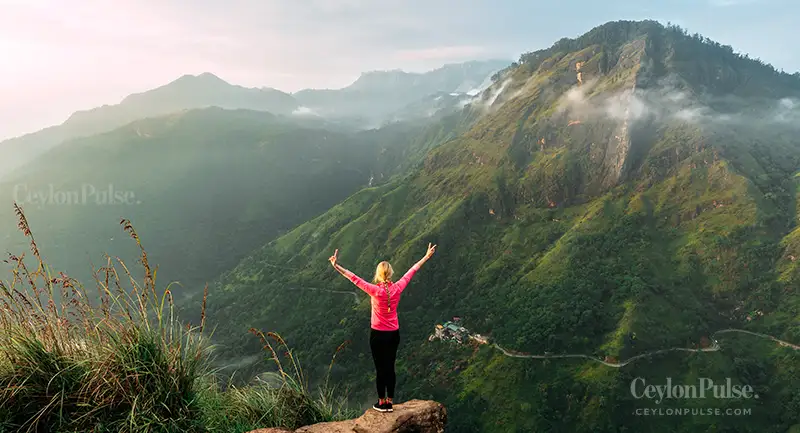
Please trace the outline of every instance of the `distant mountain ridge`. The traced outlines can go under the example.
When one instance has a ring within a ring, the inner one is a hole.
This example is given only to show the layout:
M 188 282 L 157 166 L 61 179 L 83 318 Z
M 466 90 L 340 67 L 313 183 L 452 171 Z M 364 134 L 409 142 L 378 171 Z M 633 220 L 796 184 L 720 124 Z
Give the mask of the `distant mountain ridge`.
M 507 67 L 511 60 L 487 60 L 485 61 L 473 61 L 462 63 L 451 63 L 431 71 L 421 73 L 407 72 L 398 69 L 387 71 L 371 71 L 363 73 L 355 82 L 343 90 L 368 91 L 385 91 L 389 85 L 393 84 L 398 90 L 405 90 L 409 87 L 423 88 L 426 92 L 437 91 L 459 91 L 462 87 L 464 92 L 476 86 L 488 76 L 500 69 Z
M 274 114 L 289 114 L 297 108 L 297 103 L 289 94 L 270 88 L 248 88 L 231 84 L 212 74 L 207 72 L 199 75 L 185 75 L 168 84 L 145 92 L 132 94 L 124 98 L 120 104 L 76 112 L 65 123 L 84 124 L 88 130 L 92 125 L 106 121 L 124 122 L 120 126 L 135 120 L 167 114 L 181 110 L 214 106 L 227 109 L 246 109 L 270 112 Z
M 296 100 L 303 106 L 325 117 L 340 118 L 361 118 L 363 125 L 378 126 L 383 122 L 394 121 L 398 112 L 402 112 L 410 105 L 439 93 L 468 92 L 481 86 L 495 73 L 511 64 L 511 60 L 482 60 L 453 64 L 448 64 L 432 71 L 421 73 L 405 72 L 400 70 L 364 72 L 353 84 L 341 89 L 305 89 L 293 94 Z M 427 117 L 426 110 L 418 112 L 419 117 Z
M 140 119 L 155 117 L 183 110 L 214 106 L 231 109 L 247 109 L 270 112 L 274 114 L 291 114 L 298 106 L 292 95 L 273 89 L 258 89 L 232 85 L 209 72 L 198 75 L 185 75 L 163 86 L 144 92 L 130 95 L 115 105 L 106 105 L 88 110 L 76 112 L 60 125 L 51 127 L 32 133 L 0 142 L 0 150 L 3 156 L 0 160 L 0 174 L 9 172 L 27 162 L 51 148 L 69 140 L 107 132 Z
M 410 73 L 397 70 L 366 72 L 350 86 L 336 90 L 303 90 L 292 95 L 269 87 L 249 88 L 231 84 L 209 72 L 196 75 L 185 75 L 167 84 L 151 90 L 126 96 L 120 103 L 76 112 L 62 124 L 0 142 L 0 178 L 51 148 L 69 140 L 107 132 L 140 119 L 155 117 L 183 110 L 215 106 L 226 109 L 244 109 L 269 112 L 278 115 L 299 115 L 331 118 L 361 127 L 374 127 L 397 118 L 392 114 L 408 105 L 433 94 L 471 88 L 480 84 L 488 75 L 508 65 L 510 61 L 495 60 L 449 64 L 427 73 Z M 428 117 L 420 113 L 419 118 Z

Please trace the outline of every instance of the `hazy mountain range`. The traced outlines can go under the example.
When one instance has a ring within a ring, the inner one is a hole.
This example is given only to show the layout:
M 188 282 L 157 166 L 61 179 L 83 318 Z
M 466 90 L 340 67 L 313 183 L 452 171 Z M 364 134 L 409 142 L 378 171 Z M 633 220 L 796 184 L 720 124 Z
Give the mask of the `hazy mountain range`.
M 265 111 L 278 115 L 316 116 L 349 124 L 359 128 L 372 128 L 397 119 L 392 115 L 408 105 L 437 92 L 466 92 L 479 86 L 493 73 L 511 63 L 497 60 L 453 64 L 425 73 L 410 73 L 399 71 L 378 71 L 365 73 L 350 86 L 335 90 L 304 90 L 291 95 L 272 88 L 247 88 L 231 84 L 210 73 L 183 76 L 159 88 L 126 97 L 118 105 L 108 105 L 74 113 L 63 124 L 0 142 L 0 178 L 50 148 L 69 140 L 109 131 L 139 119 L 158 116 L 182 110 L 209 107 Z
M 385 71 L 364 73 L 350 86 L 337 90 L 303 90 L 293 95 L 298 102 L 312 112 L 325 117 L 348 118 L 359 119 L 365 126 L 378 126 L 384 122 L 398 119 L 398 111 L 403 119 L 409 116 L 401 111 L 411 104 L 420 103 L 423 99 L 439 93 L 464 93 L 480 90 L 494 73 L 508 65 L 511 61 L 499 60 L 475 61 L 459 64 L 451 64 L 427 73 L 422 74 L 399 71 Z M 417 117 L 428 116 L 428 110 L 418 110 Z

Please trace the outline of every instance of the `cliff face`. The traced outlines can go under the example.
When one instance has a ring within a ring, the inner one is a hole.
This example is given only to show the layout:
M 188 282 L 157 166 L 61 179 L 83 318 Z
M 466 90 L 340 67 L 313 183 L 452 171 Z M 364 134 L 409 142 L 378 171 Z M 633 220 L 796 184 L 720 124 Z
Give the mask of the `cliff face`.
M 624 82 L 619 98 L 624 112 L 617 128 L 605 147 L 605 155 L 603 166 L 607 174 L 601 183 L 606 188 L 615 186 L 624 176 L 630 167 L 630 152 L 632 144 L 629 129 L 632 118 L 635 114 L 634 101 L 638 71 L 641 65 L 645 46 L 644 40 L 640 39 L 624 46 L 617 67 L 621 71 L 630 70 L 629 78 Z
M 434 401 L 412 400 L 405 403 L 395 405 L 393 413 L 380 413 L 371 409 L 367 410 L 364 415 L 356 419 L 344 421 L 322 423 L 304 427 L 294 431 L 278 428 L 270 428 L 254 430 L 249 433 L 443 433 L 447 416 L 444 406 Z
M 488 180 L 484 175 L 493 167 L 513 166 L 525 188 L 538 190 L 529 198 L 545 206 L 569 204 L 579 195 L 593 197 L 603 193 L 625 181 L 636 172 L 642 155 L 646 153 L 652 139 L 637 132 L 652 129 L 642 100 L 648 92 L 647 85 L 656 68 L 663 63 L 658 57 L 648 35 L 641 35 L 611 48 L 598 42 L 541 53 L 541 58 L 505 71 L 489 89 L 473 101 L 470 107 L 479 119 L 467 133 L 430 154 L 425 165 L 426 174 L 456 188 L 474 189 Z M 460 183 L 444 182 L 450 169 L 461 172 Z

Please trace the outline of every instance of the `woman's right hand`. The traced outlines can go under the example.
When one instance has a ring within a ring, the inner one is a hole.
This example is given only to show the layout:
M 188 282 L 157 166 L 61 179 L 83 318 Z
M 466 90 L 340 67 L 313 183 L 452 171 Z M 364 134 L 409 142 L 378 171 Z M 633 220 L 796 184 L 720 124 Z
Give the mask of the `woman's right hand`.
M 336 249 L 334 253 L 329 259 L 329 261 L 333 267 L 336 267 L 337 258 L 338 254 L 338 249 Z
M 433 245 L 430 243 L 429 243 L 427 252 L 426 253 L 424 259 L 425 257 L 425 260 L 429 259 L 434 253 L 437 245 Z

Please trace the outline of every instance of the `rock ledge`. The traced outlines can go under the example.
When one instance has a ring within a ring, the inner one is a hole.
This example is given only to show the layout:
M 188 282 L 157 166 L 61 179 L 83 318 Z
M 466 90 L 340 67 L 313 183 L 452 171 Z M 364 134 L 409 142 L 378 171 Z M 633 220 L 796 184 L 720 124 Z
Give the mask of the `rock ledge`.
M 248 433 L 443 433 L 447 416 L 444 406 L 434 401 L 418 400 L 413 400 L 400 404 L 395 404 L 393 413 L 380 413 L 370 408 L 361 417 L 345 421 L 321 423 L 303 427 L 295 431 L 278 428 L 270 428 L 254 430 Z

